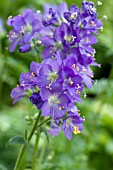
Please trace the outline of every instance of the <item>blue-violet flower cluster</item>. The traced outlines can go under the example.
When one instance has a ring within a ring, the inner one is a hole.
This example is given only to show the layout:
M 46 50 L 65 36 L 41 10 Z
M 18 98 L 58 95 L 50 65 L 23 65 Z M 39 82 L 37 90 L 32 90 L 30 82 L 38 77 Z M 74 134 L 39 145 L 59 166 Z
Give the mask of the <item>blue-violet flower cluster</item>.
M 76 106 L 76 102 L 83 102 L 80 96 L 84 96 L 81 94 L 85 86 L 91 89 L 93 81 L 93 71 L 91 70 L 91 66 L 101 66 L 95 62 L 95 50 L 92 45 L 97 43 L 96 35 L 98 34 L 98 30 L 102 30 L 103 22 L 102 24 L 102 19 L 98 19 L 98 15 L 97 10 L 93 2 L 89 2 L 84 0 L 82 3 L 81 8 L 78 7 L 73 3 L 69 9 L 65 2 L 62 2 L 59 6 L 55 5 L 45 4 L 44 7 L 44 11 L 43 15 L 40 11 L 34 11 L 27 9 L 20 15 L 13 17 L 9 17 L 8 22 L 7 20 L 8 25 L 13 27 L 8 36 L 11 43 L 10 47 L 10 51 L 13 52 L 18 44 L 20 52 L 27 52 L 31 50 L 36 47 L 40 50 L 40 46 L 43 46 L 42 59 L 43 59 L 41 63 L 37 63 L 33 61 L 30 66 L 30 72 L 26 73 L 22 73 L 20 76 L 20 85 L 12 90 L 11 95 L 15 103 L 28 93 L 29 89 L 33 93 L 29 98 L 32 103 L 39 109 L 41 110 L 43 116 L 51 117 L 51 128 L 47 131 L 52 135 L 59 135 L 61 128 L 66 136 L 70 141 L 72 137 L 72 132 L 76 134 L 82 132 L 83 126 L 84 118 L 80 117 L 78 109 Z

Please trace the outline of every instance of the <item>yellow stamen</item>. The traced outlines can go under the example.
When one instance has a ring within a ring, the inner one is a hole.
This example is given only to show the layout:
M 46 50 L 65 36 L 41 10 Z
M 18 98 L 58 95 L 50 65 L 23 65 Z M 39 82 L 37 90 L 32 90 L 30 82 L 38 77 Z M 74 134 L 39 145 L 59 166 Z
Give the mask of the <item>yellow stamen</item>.
M 72 64 L 72 68 L 75 68 L 76 66 L 76 64 Z
M 79 90 L 76 90 L 76 94 L 79 94 L 80 93 Z
M 36 75 L 32 72 L 31 75 L 34 76 Z
M 63 106 L 58 108 L 60 109 L 58 110 L 61 110 L 65 107 Z
M 60 101 L 57 101 L 57 104 L 60 104 Z
M 95 22 L 93 21 L 91 21 L 92 26 L 96 26 Z
M 35 75 L 32 71 L 30 78 L 34 77 Z
M 55 80 L 52 76 L 52 81 L 54 81 Z
M 79 67 L 76 67 L 76 70 L 79 71 Z
M 89 43 L 90 42 L 88 37 L 87 39 L 86 37 L 86 43 Z
M 65 39 L 70 42 L 72 37 L 70 36 L 66 36 Z
M 59 106 L 59 110 L 62 110 L 61 106 L 60 108 Z
M 79 134 L 80 132 L 78 128 L 78 126 L 74 126 L 74 130 L 73 133 L 75 134 Z
M 46 18 L 51 19 L 51 15 L 47 15 L 49 16 Z
M 69 78 L 69 82 L 72 86 L 73 82 L 71 78 L 70 76 Z

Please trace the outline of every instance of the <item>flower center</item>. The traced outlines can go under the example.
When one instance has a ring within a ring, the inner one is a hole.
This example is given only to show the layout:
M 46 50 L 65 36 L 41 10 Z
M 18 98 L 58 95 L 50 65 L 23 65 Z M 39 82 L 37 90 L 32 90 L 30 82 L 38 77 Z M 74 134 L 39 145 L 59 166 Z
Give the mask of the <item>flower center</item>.
M 26 24 L 28 25 L 25 27 L 25 32 L 28 33 L 32 32 L 32 26 L 30 24 Z
M 72 123 L 72 118 L 70 118 L 66 120 L 66 126 L 70 126 Z
M 51 72 L 48 77 L 47 79 L 50 80 L 55 81 L 58 77 L 57 73 L 53 72 Z
M 78 14 L 76 13 L 78 12 L 75 12 L 71 14 L 70 18 L 71 20 L 76 19 Z
M 95 22 L 93 21 L 91 21 L 92 26 L 96 26 Z
M 47 19 L 51 19 L 52 17 L 52 15 L 48 15 L 47 18 Z
M 17 38 L 18 36 L 15 32 L 11 31 L 10 34 L 11 32 L 11 38 Z M 9 36 L 9 38 L 10 38 L 10 37 Z
M 92 12 L 96 12 L 96 8 L 91 6 L 90 5 L 90 9 Z
M 56 45 L 58 49 L 62 49 L 62 43 L 63 42 L 59 41 L 55 43 L 57 44 Z
M 70 76 L 69 78 L 69 82 L 71 86 L 73 83 L 72 79 L 71 78 Z
M 73 42 L 76 37 L 68 35 L 67 34 L 64 38 L 68 43 Z
M 51 106 L 55 104 L 58 104 L 59 102 L 58 97 L 55 95 L 53 95 L 49 97 L 48 101 L 50 105 Z
M 32 26 L 29 24 L 25 25 L 27 26 L 22 26 L 21 29 L 20 33 L 27 33 L 25 34 L 32 32 Z

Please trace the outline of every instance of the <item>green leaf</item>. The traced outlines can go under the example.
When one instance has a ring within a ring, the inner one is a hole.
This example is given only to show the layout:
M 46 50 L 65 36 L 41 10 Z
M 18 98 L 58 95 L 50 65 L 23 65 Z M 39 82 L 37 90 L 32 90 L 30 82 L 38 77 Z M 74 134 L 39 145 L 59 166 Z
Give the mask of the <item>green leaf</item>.
M 45 135 L 47 139 L 47 140 L 49 144 L 49 136 L 45 128 L 41 127 L 40 128 L 40 133 L 42 133 L 42 131 Z
M 9 145 L 18 144 L 25 144 L 27 149 L 28 147 L 28 143 L 27 142 L 23 137 L 19 136 L 16 136 L 12 138 L 8 141 L 7 146 Z
M 1 164 L 0 165 L 0 170 L 6 170 L 8 169 Z

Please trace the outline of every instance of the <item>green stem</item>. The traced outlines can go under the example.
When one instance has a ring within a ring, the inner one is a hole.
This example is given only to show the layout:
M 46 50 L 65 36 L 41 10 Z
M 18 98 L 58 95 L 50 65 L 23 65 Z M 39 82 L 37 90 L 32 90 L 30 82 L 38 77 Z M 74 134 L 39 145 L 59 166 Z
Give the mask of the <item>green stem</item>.
M 2 55 L 2 41 L 0 37 L 0 52 Z
M 40 52 L 37 48 L 36 46 L 35 49 L 37 54 L 38 62 L 39 64 L 41 61 L 39 53 Z
M 37 157 L 38 148 L 39 138 L 39 132 L 36 136 L 36 139 L 34 149 L 33 159 L 32 164 L 32 170 L 35 170 L 36 163 Z
M 37 163 L 38 170 L 41 170 L 41 168 L 42 170 L 41 165 L 44 155 L 47 145 L 46 139 L 44 145 L 42 148 L 40 156 L 38 160 L 38 165 Z
M 25 150 L 26 150 L 25 145 L 22 145 L 21 149 L 19 154 L 15 165 L 14 170 L 18 170 L 23 159 L 23 154 L 24 156 Z
M 41 111 L 40 111 L 35 123 L 31 132 L 28 138 L 28 143 L 29 143 L 36 129 L 41 115 Z
M 26 167 L 26 162 L 27 154 L 29 153 L 25 152 L 23 160 L 21 166 L 22 169 L 25 169 Z M 27 130 L 25 130 L 25 139 L 27 142 Z
M 37 135 L 36 138 L 34 149 L 33 159 L 32 164 L 32 170 L 35 170 L 36 166 L 37 155 L 38 147 L 39 139 L 39 135 Z M 50 118 L 47 119 L 38 125 L 37 128 L 38 128 L 44 124 L 45 123 L 49 121 L 50 120 L 52 119 Z M 38 134 L 39 134 L 39 133 L 38 132 Z
M 19 170 L 20 167 L 24 156 L 26 150 L 26 146 L 24 144 L 21 148 L 20 152 L 15 165 L 14 170 Z M 32 128 L 31 132 L 28 137 L 28 143 L 29 143 L 36 129 L 38 123 L 41 115 L 41 111 L 40 111 L 35 123 L 34 124 L 33 128 Z
M 109 79 L 112 80 L 113 78 L 113 64 L 110 72 Z
M 50 118 L 47 119 L 38 125 L 37 128 L 38 128 L 44 124 L 45 123 L 49 121 L 50 120 L 52 119 Z

